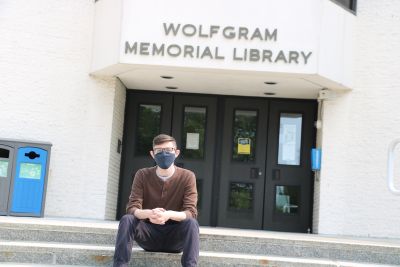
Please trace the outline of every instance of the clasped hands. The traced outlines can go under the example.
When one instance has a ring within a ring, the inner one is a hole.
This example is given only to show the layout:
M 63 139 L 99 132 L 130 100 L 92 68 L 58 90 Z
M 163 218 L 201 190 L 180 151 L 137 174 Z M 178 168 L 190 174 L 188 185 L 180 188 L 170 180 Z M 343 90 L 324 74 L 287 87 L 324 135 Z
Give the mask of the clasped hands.
M 165 209 L 161 208 L 154 208 L 156 209 L 152 209 L 149 218 L 150 222 L 154 224 L 164 225 L 166 221 L 168 221 L 170 218 L 168 213 Z

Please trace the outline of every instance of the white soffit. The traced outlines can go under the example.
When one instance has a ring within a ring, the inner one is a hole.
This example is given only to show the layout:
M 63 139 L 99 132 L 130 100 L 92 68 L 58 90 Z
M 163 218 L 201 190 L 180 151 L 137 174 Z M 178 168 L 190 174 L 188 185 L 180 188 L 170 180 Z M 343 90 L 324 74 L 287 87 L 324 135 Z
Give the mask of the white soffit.
M 234 71 L 181 69 L 177 68 L 168 68 L 148 66 L 129 70 L 119 75 L 117 75 L 128 89 L 150 90 L 172 92 L 196 93 L 209 94 L 232 95 L 245 96 L 268 97 L 311 99 L 316 99 L 320 89 L 325 87 L 314 82 L 312 76 L 305 76 L 302 74 L 289 74 L 271 73 L 249 72 Z M 165 79 L 160 76 L 169 76 L 173 79 Z M 276 82 L 273 85 L 265 84 L 265 82 Z M 165 87 L 177 87 L 177 89 L 172 90 Z M 265 93 L 275 93 L 275 95 L 265 95 Z

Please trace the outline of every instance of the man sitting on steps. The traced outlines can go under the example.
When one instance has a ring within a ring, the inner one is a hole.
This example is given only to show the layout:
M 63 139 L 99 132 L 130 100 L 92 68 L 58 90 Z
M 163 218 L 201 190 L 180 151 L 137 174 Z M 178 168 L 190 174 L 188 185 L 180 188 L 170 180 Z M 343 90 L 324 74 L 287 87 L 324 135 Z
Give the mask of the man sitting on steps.
M 153 139 L 153 150 L 149 152 L 158 166 L 138 170 L 133 181 L 132 189 L 127 206 L 127 214 L 121 218 L 117 236 L 114 257 L 114 266 L 128 266 L 131 257 L 133 240 L 146 251 L 178 253 L 184 251 L 181 260 L 182 266 L 187 267 L 197 266 L 199 251 L 199 226 L 197 220 L 197 199 L 196 178 L 193 172 L 173 165 L 174 161 L 180 152 L 177 148 L 176 141 L 173 137 L 164 134 L 160 134 Z

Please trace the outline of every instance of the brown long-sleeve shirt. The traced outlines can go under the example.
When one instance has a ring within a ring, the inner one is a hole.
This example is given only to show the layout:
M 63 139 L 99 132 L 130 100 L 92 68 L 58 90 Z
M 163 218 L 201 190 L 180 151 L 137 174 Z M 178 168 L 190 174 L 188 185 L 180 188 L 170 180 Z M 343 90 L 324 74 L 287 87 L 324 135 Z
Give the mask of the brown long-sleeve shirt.
M 181 211 L 185 212 L 187 218 L 197 218 L 197 197 L 196 178 L 193 172 L 179 167 L 175 166 L 175 171 L 173 175 L 165 181 L 159 178 L 156 173 L 156 167 L 144 168 L 137 171 L 135 175 L 129 200 L 126 210 L 128 214 L 134 214 L 136 209 L 146 209 L 163 208 L 167 210 Z

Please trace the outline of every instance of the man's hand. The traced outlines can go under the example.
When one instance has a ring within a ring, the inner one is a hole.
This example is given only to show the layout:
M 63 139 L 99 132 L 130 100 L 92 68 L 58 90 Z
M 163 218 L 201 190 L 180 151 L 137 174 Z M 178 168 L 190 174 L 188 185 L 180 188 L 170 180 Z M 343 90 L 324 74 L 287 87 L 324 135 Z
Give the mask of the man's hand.
M 183 212 L 179 212 L 170 210 L 166 211 L 165 209 L 161 208 L 154 208 L 156 209 L 152 209 L 136 210 L 134 215 L 138 218 L 141 219 L 149 219 L 151 223 L 163 225 L 164 224 L 169 220 L 180 221 L 186 219 L 186 214 Z
M 152 212 L 149 218 L 150 222 L 154 224 L 158 224 L 163 225 L 163 224 L 170 219 L 168 215 L 168 214 L 165 209 L 161 208 L 156 208 L 151 210 L 153 211 Z

